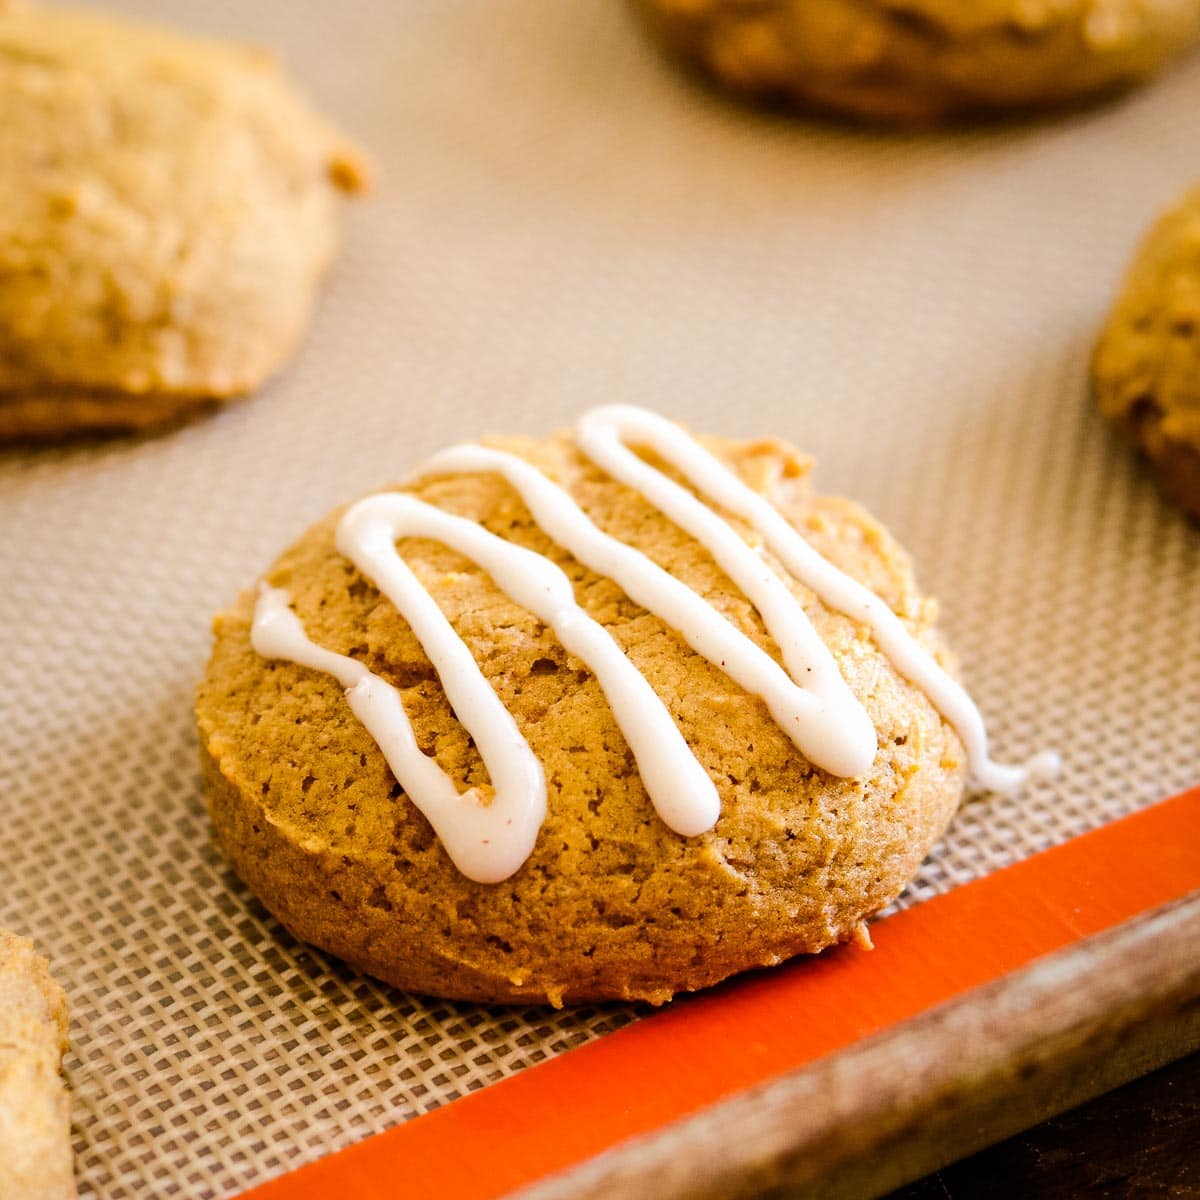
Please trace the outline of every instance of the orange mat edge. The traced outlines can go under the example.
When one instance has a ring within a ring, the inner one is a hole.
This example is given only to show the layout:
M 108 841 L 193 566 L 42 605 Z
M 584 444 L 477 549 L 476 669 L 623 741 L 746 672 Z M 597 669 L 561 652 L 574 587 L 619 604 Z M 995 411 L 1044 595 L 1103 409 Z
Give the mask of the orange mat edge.
M 452 1200 L 490 1200 L 574 1165 L 634 1136 L 643 1135 L 884 1030 L 1051 954 L 1200 888 L 1200 791 L 1198 786 L 873 924 L 874 952 L 847 947 L 747 977 L 677 1002 L 662 1011 L 246 1191 L 241 1200 L 384 1200 L 401 1194 Z

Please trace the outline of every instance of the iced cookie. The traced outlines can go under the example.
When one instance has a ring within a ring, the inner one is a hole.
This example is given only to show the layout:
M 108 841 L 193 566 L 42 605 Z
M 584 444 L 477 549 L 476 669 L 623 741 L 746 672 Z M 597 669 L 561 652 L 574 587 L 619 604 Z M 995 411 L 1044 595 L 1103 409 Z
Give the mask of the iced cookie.
M 1147 460 L 1167 494 L 1200 521 L 1200 188 L 1195 188 L 1157 222 L 1138 251 L 1092 360 L 1094 389 L 1102 412 L 1125 431 Z
M 265 53 L 74 11 L 0 6 L 0 364 L 0 438 L 58 436 L 85 430 L 139 429 L 171 422 L 202 406 L 242 395 L 260 385 L 288 356 L 308 323 L 319 279 L 334 253 L 342 198 L 364 184 L 359 154 L 300 100 Z
M 985 786 L 1010 787 L 1025 771 L 991 764 L 978 711 L 942 664 L 932 605 L 916 588 L 908 560 L 885 530 L 853 503 L 812 492 L 807 461 L 783 443 L 700 440 L 645 410 L 617 407 L 588 412 L 573 431 L 542 440 L 503 438 L 452 448 L 422 465 L 407 485 L 369 496 L 311 529 L 215 625 L 215 649 L 196 702 L 207 794 L 217 839 L 243 879 L 293 933 L 402 988 L 449 997 L 558 1003 L 615 998 L 661 1001 L 736 973 L 859 936 L 863 921 L 898 895 L 957 808 L 969 757 Z
M 50 976 L 48 964 L 34 952 L 32 942 L 0 930 L 0 1196 L 14 1200 L 72 1200 L 75 1196 L 69 1102 L 59 1069 L 68 1046 L 67 1004 L 63 991 Z
M 744 95 L 883 121 L 927 123 L 971 114 L 993 114 L 1067 104 L 1134 84 L 1150 75 L 1200 35 L 1200 0 L 1164 0 L 1151 4 L 1130 0 L 635 0 L 655 34 L 672 51 L 726 87 Z

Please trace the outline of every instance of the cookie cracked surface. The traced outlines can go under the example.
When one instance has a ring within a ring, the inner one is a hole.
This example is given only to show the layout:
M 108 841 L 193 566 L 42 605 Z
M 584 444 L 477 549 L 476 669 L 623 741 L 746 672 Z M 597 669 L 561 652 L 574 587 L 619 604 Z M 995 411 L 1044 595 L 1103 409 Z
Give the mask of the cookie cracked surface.
M 1200 37 L 1200 0 L 1166 0 L 1152 5 L 1128 0 L 634 0 L 655 34 L 670 50 L 730 90 L 749 97 L 787 102 L 878 121 L 928 123 L 964 116 L 1042 109 L 1076 102 L 1140 82 Z
M 359 153 L 299 99 L 265 52 L 73 11 L 0 6 L 0 357 L 0 437 L 53 437 L 85 430 L 140 429 L 173 422 L 195 409 L 251 392 L 282 364 L 308 323 L 318 281 L 334 252 L 342 197 L 363 187 L 366 171 Z
M 510 878 L 499 884 L 472 883 L 455 869 L 427 821 L 407 798 L 333 677 L 289 663 L 262 659 L 250 645 L 253 592 L 215 620 L 215 649 L 196 701 L 206 790 L 217 840 L 242 878 L 291 932 L 402 988 L 447 997 L 497 1001 L 663 1000 L 735 973 L 846 940 L 902 890 L 957 807 L 965 773 L 962 745 L 924 695 L 898 675 L 865 628 L 827 609 L 765 553 L 797 595 L 877 729 L 879 750 L 869 774 L 857 780 L 833 778 L 810 764 L 771 718 L 765 705 L 691 650 L 677 633 L 547 539 L 510 486 L 492 474 L 433 478 L 405 490 L 554 560 L 572 580 L 578 603 L 613 636 L 658 693 L 720 793 L 722 813 L 712 831 L 684 839 L 659 820 L 597 680 L 538 620 L 511 602 L 476 565 L 436 542 L 404 538 L 397 546 L 470 650 L 545 768 L 549 809 L 530 859 Z M 267 581 L 287 591 L 310 637 L 321 645 L 356 658 L 399 688 L 420 745 L 464 788 L 488 780 L 477 750 L 451 710 L 432 666 L 397 610 L 334 547 L 337 512 L 305 534 L 267 573 Z M 823 555 L 882 596 L 918 636 L 936 648 L 933 605 L 917 591 L 907 557 L 879 524 L 851 502 L 811 492 L 808 462 L 780 442 L 705 442 L 752 487 L 769 497 Z M 569 493 L 601 528 L 636 547 L 699 593 L 777 661 L 780 653 L 751 605 L 705 550 L 638 496 L 588 463 L 567 437 L 488 440 L 536 465 Z

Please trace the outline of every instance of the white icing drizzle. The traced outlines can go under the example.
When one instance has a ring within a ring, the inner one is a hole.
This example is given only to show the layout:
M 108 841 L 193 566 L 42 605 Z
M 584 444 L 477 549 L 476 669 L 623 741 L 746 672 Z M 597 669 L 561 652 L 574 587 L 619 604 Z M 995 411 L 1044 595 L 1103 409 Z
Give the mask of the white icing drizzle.
M 478 791 L 459 797 L 447 775 L 417 749 L 397 691 L 354 660 L 324 650 L 310 641 L 280 591 L 266 588 L 259 596 L 252 633 L 253 646 L 263 656 L 285 658 L 333 674 L 347 688 L 352 707 L 372 732 L 399 781 L 438 832 L 460 871 L 487 883 L 508 877 L 528 856 L 545 812 L 545 785 L 539 762 L 461 639 L 397 551 L 396 540 L 405 536 L 430 538 L 455 549 L 481 566 L 505 593 L 552 628 L 565 648 L 589 666 L 607 697 L 657 812 L 669 827 L 687 837 L 709 830 L 719 817 L 720 801 L 711 779 L 693 755 L 663 703 L 610 635 L 577 605 L 570 579 L 547 558 L 495 536 L 479 525 L 401 493 L 372 495 L 351 507 L 338 526 L 337 546 L 388 598 L 408 622 L 439 676 L 452 708 L 475 741 L 495 787 L 494 799 L 481 806 Z M 370 715 L 388 726 L 383 739 L 355 704 L 358 691 L 371 695 Z M 399 742 L 392 737 L 398 718 L 406 732 Z M 426 799 L 425 788 L 436 777 L 436 787 Z
M 781 728 L 810 760 L 836 776 L 855 777 L 868 771 L 877 750 L 876 732 L 867 714 L 850 691 L 799 605 L 777 577 L 723 521 L 711 514 L 734 538 L 750 560 L 743 574 L 751 597 L 766 591 L 777 606 L 769 629 L 788 639 L 788 666 L 803 683 L 800 687 L 777 663 L 693 590 L 669 574 L 641 552 L 600 530 L 566 492 L 518 456 L 475 445 L 463 445 L 438 453 L 421 468 L 421 474 L 484 472 L 500 474 L 514 487 L 543 531 L 593 572 L 612 578 L 630 598 L 678 632 L 688 645 L 750 693 L 760 696 Z
M 721 808 L 715 786 L 695 758 L 659 697 L 609 634 L 577 605 L 570 578 L 544 556 L 499 538 L 476 523 L 401 493 L 384 493 L 357 502 L 343 517 L 337 530 L 337 546 L 387 596 L 407 620 L 436 669 L 455 713 L 475 739 L 494 781 L 497 777 L 491 761 L 508 753 L 536 759 L 458 635 L 395 548 L 397 539 L 407 536 L 433 539 L 454 549 L 482 567 L 502 591 L 553 629 L 563 646 L 590 667 L 614 711 L 615 719 L 635 758 L 652 802 L 667 825 L 688 837 L 712 828 Z
M 987 735 L 980 712 L 965 690 L 944 670 L 882 599 L 825 559 L 788 522 L 770 502 L 743 483 L 736 475 L 678 426 L 647 410 L 619 405 L 595 409 L 582 416 L 575 436 L 580 449 L 608 474 L 632 488 L 712 551 L 725 570 L 746 590 L 745 584 L 717 553 L 716 525 L 733 532 L 721 519 L 682 488 L 627 449 L 622 439 L 631 438 L 650 448 L 678 470 L 701 493 L 755 528 L 788 571 L 817 595 L 825 605 L 869 626 L 880 649 L 904 677 L 923 691 L 963 741 L 975 781 L 986 790 L 1009 793 L 1033 778 L 1051 778 L 1059 771 L 1060 759 L 1053 752 L 1037 755 L 1021 766 L 1002 766 L 989 759 Z
M 632 489 L 705 547 L 756 608 L 781 651 L 786 671 L 706 601 L 639 551 L 598 529 L 566 491 L 518 456 L 476 445 L 454 446 L 423 464 L 418 474 L 497 473 L 510 483 L 544 532 L 590 570 L 612 578 L 633 601 L 656 615 L 745 690 L 762 698 L 775 720 L 808 759 L 836 776 L 857 777 L 869 771 L 877 749 L 875 729 L 797 600 L 781 578 L 722 516 L 627 448 L 627 440 L 652 449 L 682 474 L 700 495 L 753 526 L 779 561 L 829 607 L 867 625 L 897 670 L 924 692 L 960 735 L 979 784 L 1004 791 L 1057 772 L 1057 755 L 1038 755 L 1023 767 L 1004 767 L 990 761 L 982 719 L 973 702 L 881 599 L 828 562 L 772 506 L 679 427 L 643 409 L 612 405 L 584 415 L 575 434 L 580 450 L 605 472 Z M 344 686 L 352 709 L 378 743 L 399 783 L 433 826 L 459 870 L 479 882 L 499 882 L 517 870 L 532 850 L 545 813 L 546 789 L 541 765 L 463 642 L 397 550 L 398 538 L 435 539 L 476 562 L 506 594 L 554 630 L 561 643 L 594 672 L 637 764 L 651 801 L 667 826 L 687 837 L 706 831 L 719 817 L 719 795 L 657 695 L 610 635 L 578 606 L 570 579 L 550 560 L 407 494 L 386 493 L 366 498 L 350 508 L 337 527 L 337 547 L 388 597 L 408 623 L 437 672 L 451 706 L 478 746 L 493 785 L 460 793 L 445 772 L 418 748 L 398 691 L 354 659 L 323 649 L 309 639 L 283 591 L 262 585 L 250 637 L 258 653 L 330 673 Z
M 331 674 L 346 688 L 350 707 L 380 747 L 396 779 L 431 824 L 453 862 L 464 875 L 480 882 L 500 882 L 517 870 L 531 852 L 545 814 L 546 792 L 541 766 L 490 689 L 499 716 L 488 725 L 488 748 L 480 747 L 493 781 L 494 792 L 490 797 L 477 787 L 460 794 L 448 774 L 419 748 L 398 690 L 353 658 L 328 651 L 312 642 L 289 605 L 286 591 L 261 585 L 251 632 L 252 646 L 263 657 L 286 660 Z

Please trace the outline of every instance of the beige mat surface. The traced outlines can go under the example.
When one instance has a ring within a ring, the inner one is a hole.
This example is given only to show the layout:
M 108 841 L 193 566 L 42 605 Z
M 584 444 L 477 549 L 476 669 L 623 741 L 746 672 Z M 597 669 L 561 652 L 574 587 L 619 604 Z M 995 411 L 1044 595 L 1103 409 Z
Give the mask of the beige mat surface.
M 312 520 L 453 439 L 488 429 L 546 431 L 597 401 L 637 401 L 715 433 L 786 435 L 819 457 L 817 485 L 864 499 L 915 553 L 1005 759 L 1050 745 L 1066 755 L 1063 779 L 1017 799 L 973 798 L 905 900 L 921 899 L 1200 780 L 1200 535 L 1169 508 L 1087 404 L 1084 369 L 1091 341 L 1133 242 L 1156 209 L 1200 173 L 1200 61 L 1121 103 L 1046 123 L 933 136 L 890 136 L 748 114 L 692 87 L 650 53 L 624 6 L 611 0 L 372 3 L 135 0 L 122 9 L 277 46 L 310 92 L 377 156 L 379 189 L 350 216 L 347 245 L 306 348 L 288 372 L 252 401 L 165 437 L 0 454 L 0 923 L 36 937 L 72 998 L 74 1049 L 69 1061 L 82 1192 L 90 1197 L 221 1196 L 444 1102 L 636 1017 L 632 1010 L 514 1011 L 424 1002 L 386 989 L 291 941 L 234 880 L 211 849 L 199 793 L 189 698 L 208 651 L 208 618 Z

